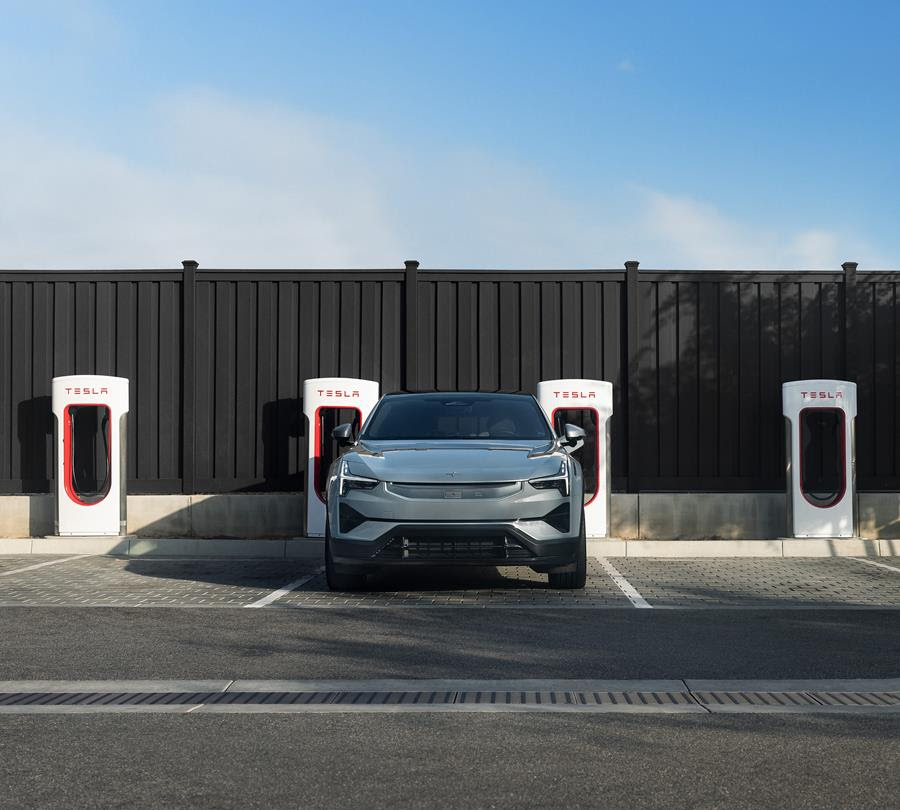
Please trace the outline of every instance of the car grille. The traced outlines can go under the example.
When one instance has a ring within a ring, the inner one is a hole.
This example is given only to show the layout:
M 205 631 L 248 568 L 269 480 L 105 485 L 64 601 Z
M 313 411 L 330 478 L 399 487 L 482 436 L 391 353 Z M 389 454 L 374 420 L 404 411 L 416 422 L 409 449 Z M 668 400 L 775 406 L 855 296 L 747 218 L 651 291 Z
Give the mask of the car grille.
M 450 561 L 455 559 L 496 561 L 513 560 L 526 560 L 532 556 L 530 551 L 513 538 L 506 536 L 483 538 L 433 537 L 410 537 L 402 536 L 393 538 L 376 554 L 377 558 L 388 560 Z
M 428 484 L 392 483 L 387 484 L 388 491 L 402 497 L 413 499 L 448 500 L 480 500 L 502 498 L 517 494 L 522 490 L 522 484 L 518 482 L 506 483 L 468 484 L 456 484 L 450 483 Z

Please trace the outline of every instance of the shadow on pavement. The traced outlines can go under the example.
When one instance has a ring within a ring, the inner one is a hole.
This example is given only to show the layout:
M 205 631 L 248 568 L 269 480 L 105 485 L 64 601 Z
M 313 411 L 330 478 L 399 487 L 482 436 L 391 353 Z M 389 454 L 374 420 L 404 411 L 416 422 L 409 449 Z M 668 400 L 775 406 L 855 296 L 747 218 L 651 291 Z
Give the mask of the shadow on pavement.
M 366 588 L 354 595 L 373 593 L 417 590 L 424 592 L 504 590 L 550 590 L 546 574 L 536 573 L 525 567 L 453 566 L 423 566 L 401 570 L 395 568 L 378 570 L 368 577 Z M 170 560 L 145 558 L 127 560 L 125 571 L 143 577 L 198 581 L 233 587 L 260 587 L 263 582 L 272 584 L 276 588 L 307 573 L 317 572 L 323 567 L 321 562 L 310 560 Z M 323 581 L 309 583 L 317 589 L 326 587 Z

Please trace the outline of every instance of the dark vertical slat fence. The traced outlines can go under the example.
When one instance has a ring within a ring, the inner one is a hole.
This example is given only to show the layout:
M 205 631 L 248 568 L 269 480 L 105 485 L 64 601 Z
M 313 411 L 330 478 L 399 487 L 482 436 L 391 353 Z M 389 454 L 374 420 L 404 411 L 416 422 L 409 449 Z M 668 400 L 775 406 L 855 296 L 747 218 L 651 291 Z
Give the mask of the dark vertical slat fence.
M 302 379 L 315 376 L 358 376 L 380 381 L 383 390 L 534 391 L 538 380 L 559 377 L 601 378 L 614 384 L 613 483 L 617 490 L 704 491 L 780 490 L 784 478 L 781 382 L 808 377 L 845 378 L 858 382 L 857 470 L 861 490 L 900 490 L 898 273 L 860 273 L 854 262 L 835 273 L 643 271 L 632 261 L 621 271 L 527 271 L 423 270 L 412 260 L 401 270 L 311 271 L 228 271 L 200 269 L 192 260 L 177 271 L 13 271 L 0 273 L 0 492 L 49 492 L 53 470 L 50 378 L 71 373 L 117 374 L 131 379 L 128 479 L 131 493 L 302 490 L 308 439 L 302 417 Z
M 220 271 L 199 269 L 195 270 L 195 371 L 192 385 L 196 411 L 194 492 L 206 492 L 303 490 L 307 448 L 306 426 L 302 417 L 302 383 L 305 378 L 332 376 L 362 377 L 379 380 L 385 390 L 400 390 L 404 333 L 402 311 L 403 271 Z
M 183 361 L 181 323 L 183 284 L 181 271 L 74 272 L 33 271 L 0 273 L 0 493 L 50 492 L 53 475 L 52 421 L 50 395 L 52 377 L 80 373 L 114 374 L 131 380 L 131 407 L 128 426 L 128 485 L 131 492 L 174 492 L 182 490 L 181 426 L 184 404 L 179 373 Z
M 627 470 L 625 345 L 621 337 L 625 324 L 625 273 L 588 271 L 572 272 L 427 271 L 417 270 L 417 349 L 413 364 L 417 375 L 416 390 L 534 391 L 540 379 L 568 378 L 598 378 L 613 382 L 616 400 L 611 440 L 620 451 L 613 454 L 613 471 L 615 487 L 625 489 Z
M 635 339 L 640 347 L 629 377 L 633 419 L 637 436 L 632 436 L 634 454 L 630 488 L 637 490 L 780 490 L 784 473 L 781 383 L 800 378 L 845 378 L 843 274 L 814 273 L 765 273 L 641 272 L 637 291 Z M 860 399 L 866 411 L 873 389 L 865 383 L 865 360 L 861 361 Z M 893 415 L 876 415 L 876 424 L 890 426 L 898 404 L 879 398 L 881 405 Z M 865 343 L 868 318 L 878 313 L 869 306 L 858 327 Z M 891 467 L 894 485 L 900 483 L 896 467 Z M 891 337 L 889 350 L 893 359 L 894 341 Z M 867 430 L 874 429 L 871 414 Z
M 900 472 L 900 443 L 898 439 L 900 379 L 900 314 L 898 310 L 900 275 L 884 273 L 858 273 L 853 265 L 855 293 L 852 300 L 852 310 L 847 319 L 853 326 L 853 334 L 846 337 L 847 351 L 858 381 L 859 414 L 856 437 L 857 455 L 857 475 L 860 488 L 876 490 L 897 489 Z

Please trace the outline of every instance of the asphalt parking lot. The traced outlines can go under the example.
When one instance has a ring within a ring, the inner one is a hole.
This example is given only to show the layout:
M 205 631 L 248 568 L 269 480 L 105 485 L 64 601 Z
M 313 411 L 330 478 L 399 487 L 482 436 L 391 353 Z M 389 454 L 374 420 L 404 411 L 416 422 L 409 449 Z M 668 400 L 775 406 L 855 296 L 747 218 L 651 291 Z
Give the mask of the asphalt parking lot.
M 62 555 L 0 558 L 0 806 L 268 807 L 292 803 L 313 806 L 589 806 L 639 803 L 646 806 L 892 806 L 900 786 L 900 559 L 592 559 L 585 590 L 550 590 L 544 577 L 519 569 L 431 569 L 381 574 L 364 593 L 328 593 L 319 560 L 162 559 Z

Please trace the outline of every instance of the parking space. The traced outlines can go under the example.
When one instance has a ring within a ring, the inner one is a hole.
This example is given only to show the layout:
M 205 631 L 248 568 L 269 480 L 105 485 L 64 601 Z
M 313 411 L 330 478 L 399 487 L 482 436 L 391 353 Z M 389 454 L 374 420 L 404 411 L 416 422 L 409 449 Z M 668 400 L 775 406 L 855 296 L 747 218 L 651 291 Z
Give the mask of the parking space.
M 414 607 L 604 608 L 720 608 L 839 609 L 900 608 L 900 559 L 883 558 L 878 566 L 853 558 L 803 559 L 590 559 L 588 583 L 584 589 L 570 591 L 550 589 L 545 577 L 526 568 L 441 568 L 389 571 L 371 577 L 368 591 L 355 593 L 329 593 L 320 560 L 159 559 L 88 556 L 32 557 L 0 557 L 0 606 L 147 607 L 222 608 L 263 607 L 272 609 Z
M 885 607 L 900 606 L 900 565 L 890 559 L 883 559 L 883 566 L 896 566 L 897 572 L 885 567 L 868 565 L 854 558 L 797 559 L 662 559 L 631 559 L 616 560 L 616 567 L 653 607 L 743 607 L 808 608 L 841 606 L 846 608 Z
M 583 590 L 557 590 L 549 588 L 546 576 L 521 567 L 480 568 L 466 567 L 446 569 L 437 568 L 383 572 L 370 578 L 370 591 L 351 594 L 337 594 L 328 592 L 323 572 L 301 588 L 291 592 L 278 602 L 279 607 L 351 606 L 368 607 L 414 606 L 507 607 L 630 607 L 629 601 L 604 572 L 597 560 L 588 559 L 588 582 Z
M 317 561 L 241 560 L 126 559 L 111 557 L 91 556 L 67 560 L 56 565 L 26 570 L 0 578 L 0 606 L 39 606 L 188 607 L 243 607 L 267 596 L 287 583 L 317 571 Z M 8 570 L 16 571 L 38 561 L 37 557 L 4 558 Z
M 68 560 L 74 555 L 44 555 L 36 556 L 29 555 L 25 556 L 0 556 L 0 577 L 12 576 L 25 569 L 32 570 L 39 566 L 43 568 L 56 564 L 62 561 Z

